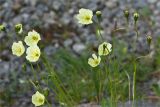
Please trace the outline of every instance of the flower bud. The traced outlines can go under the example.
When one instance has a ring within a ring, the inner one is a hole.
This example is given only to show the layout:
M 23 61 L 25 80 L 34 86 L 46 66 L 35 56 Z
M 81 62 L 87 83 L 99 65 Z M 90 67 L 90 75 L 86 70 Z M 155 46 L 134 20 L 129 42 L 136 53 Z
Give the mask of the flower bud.
M 46 88 L 44 90 L 44 95 L 47 96 L 49 95 L 49 90 L 50 89 Z
M 101 11 L 96 11 L 96 14 L 97 18 L 99 21 L 102 20 L 102 15 Z
M 128 10 L 124 10 L 124 15 L 127 20 L 129 19 L 129 11 Z
M 40 83 L 36 80 L 34 84 L 36 85 L 34 86 L 38 86 L 39 84 Z
M 148 45 L 150 45 L 152 41 L 152 38 L 149 34 L 147 37 L 147 41 Z
M 0 32 L 3 31 L 7 30 L 6 29 L 4 25 L 2 23 L 0 26 Z
M 22 24 L 17 24 L 16 23 L 15 28 L 16 33 L 21 34 L 23 30 L 22 28 Z
M 139 13 L 138 12 L 134 12 L 133 17 L 134 17 L 134 21 L 137 22 L 139 18 Z

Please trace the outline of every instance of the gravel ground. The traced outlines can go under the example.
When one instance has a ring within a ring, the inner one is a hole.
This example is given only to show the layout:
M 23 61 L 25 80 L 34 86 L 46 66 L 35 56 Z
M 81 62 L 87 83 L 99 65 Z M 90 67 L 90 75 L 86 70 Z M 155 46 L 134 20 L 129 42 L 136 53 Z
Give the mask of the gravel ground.
M 160 0 L 0 0 L 0 22 L 10 28 L 15 25 L 13 24 L 22 23 L 27 31 L 33 28 L 40 32 L 42 35 L 43 40 L 42 43 L 46 41 L 50 43 L 45 47 L 44 51 L 49 55 L 53 54 L 60 47 L 65 47 L 69 48 L 74 52 L 79 54 L 86 49 L 86 46 L 91 45 L 97 45 L 97 43 L 93 29 L 95 27 L 91 26 L 86 27 L 78 25 L 74 17 L 80 8 L 88 8 L 94 11 L 101 10 L 103 14 L 103 18 L 102 25 L 104 29 L 103 34 L 106 40 L 111 40 L 111 30 L 113 29 L 115 20 L 118 21 L 117 25 L 122 27 L 125 23 L 123 15 L 123 11 L 126 7 L 133 13 L 136 9 L 144 13 L 145 18 L 141 16 L 141 20 L 139 22 L 139 28 L 141 36 L 139 39 L 139 43 L 140 47 L 139 51 L 143 51 L 147 49 L 144 42 L 146 34 L 151 34 L 155 39 L 160 33 Z M 22 77 L 20 72 L 22 71 L 21 66 L 19 69 L 19 65 L 22 61 L 18 59 L 11 55 L 10 48 L 11 44 L 13 40 L 6 39 L 10 36 L 4 33 L 0 33 L 0 46 L 4 47 L 0 50 L 0 88 L 0 92 L 2 92 L 7 88 L 5 88 L 12 80 L 9 75 L 13 73 L 13 71 L 17 71 L 17 77 Z M 31 96 L 31 92 L 30 92 L 23 96 L 20 96 L 16 96 L 17 100 L 17 103 L 9 107 L 31 107 L 33 106 L 30 101 L 24 97 L 25 95 Z M 131 32 L 130 34 L 126 34 L 127 40 L 135 34 Z M 156 22 L 153 27 L 152 23 L 146 23 L 150 21 Z M 92 106 L 83 106 L 86 107 L 94 107 Z M 15 34 L 10 35 L 15 37 Z M 144 106 L 145 107 L 152 107 L 152 106 Z M 121 35 L 116 34 L 120 37 Z M 153 106 L 154 107 L 159 107 L 157 106 Z

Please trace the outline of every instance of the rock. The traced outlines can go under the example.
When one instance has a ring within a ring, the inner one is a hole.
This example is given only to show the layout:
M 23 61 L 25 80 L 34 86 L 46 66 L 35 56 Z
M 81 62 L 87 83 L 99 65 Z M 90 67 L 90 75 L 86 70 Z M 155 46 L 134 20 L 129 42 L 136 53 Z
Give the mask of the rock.
M 106 4 L 105 2 L 106 7 L 111 9 L 117 6 L 117 0 L 111 0 L 113 1 L 109 0 L 107 2 L 106 0 Z
M 160 1 L 158 1 L 156 5 L 157 5 L 157 8 L 160 12 Z
M 50 45 L 51 46 L 47 46 L 44 50 L 44 52 L 48 55 L 52 55 L 56 52 L 57 48 L 54 47 Z
M 30 16 L 29 14 L 25 13 L 23 14 L 21 15 L 23 16 L 21 16 L 25 24 L 27 24 L 28 20 Z
M 26 5 L 27 4 L 31 4 L 31 6 L 35 6 L 37 2 L 37 0 L 25 0 Z
M 42 19 L 44 24 L 44 28 L 49 28 L 49 26 L 55 24 L 56 23 L 55 20 L 56 16 L 54 12 L 52 11 L 49 13 L 45 13 L 43 14 L 43 18 Z
M 79 107 L 102 107 L 100 105 L 88 103 L 89 104 L 81 104 L 77 106 Z
M 22 21 L 22 16 L 18 16 L 13 18 L 13 23 L 15 24 L 23 22 Z
M 149 1 L 147 2 L 152 4 L 157 2 L 157 0 L 147 0 Z
M 73 42 L 73 40 L 72 39 L 68 39 L 64 41 L 64 45 L 65 47 L 69 47 Z
M 55 0 L 55 2 L 54 0 L 52 6 L 55 10 L 59 10 L 61 6 L 61 3 L 59 1 Z
M 65 13 L 64 12 L 62 19 L 61 17 L 61 22 L 65 24 L 66 25 L 67 25 L 71 22 L 72 18 L 68 13 L 69 12 Z
M 77 43 L 73 45 L 73 50 L 77 53 L 81 53 L 86 47 L 84 44 L 80 43 Z
M 0 63 L 0 69 L 1 67 L 0 71 L 0 75 L 5 74 L 3 73 L 8 73 L 10 67 L 8 62 L 3 62 L 5 61 L 1 62 Z

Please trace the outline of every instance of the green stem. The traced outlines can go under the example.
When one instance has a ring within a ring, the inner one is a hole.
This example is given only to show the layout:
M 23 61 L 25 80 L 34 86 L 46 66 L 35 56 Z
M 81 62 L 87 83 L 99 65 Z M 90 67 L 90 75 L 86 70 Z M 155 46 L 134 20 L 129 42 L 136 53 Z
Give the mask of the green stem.
M 98 25 L 97 23 L 98 27 L 98 33 L 100 36 L 102 41 L 104 41 L 104 39 L 101 33 L 100 21 L 98 19 Z
M 47 101 L 49 100 L 45 99 L 46 103 L 47 103 L 48 107 L 52 107 L 52 105 Z
M 135 103 L 136 89 L 136 75 L 137 67 L 136 60 L 134 60 L 133 65 L 134 65 L 134 69 L 133 80 L 133 86 L 132 89 L 133 87 L 132 91 L 133 97 L 132 107 L 136 106 L 135 105 L 134 103 Z
M 64 98 L 63 100 L 67 102 L 69 105 L 67 106 L 71 106 L 72 105 L 73 106 L 75 102 L 74 101 L 69 93 L 67 92 L 65 87 L 62 82 L 58 77 L 58 76 L 54 70 L 53 66 L 52 68 L 51 66 L 48 62 L 48 60 L 43 54 L 42 56 L 44 59 L 44 64 L 47 69 L 48 72 L 49 70 L 49 74 L 51 77 L 51 79 L 56 87 L 58 92 L 61 93 Z
M 99 71 L 99 96 L 98 94 L 99 98 L 98 97 L 99 101 L 101 99 L 101 95 L 102 91 L 101 88 L 102 88 L 101 75 L 101 71 L 99 69 L 98 73 Z
M 136 60 L 137 60 L 134 56 L 134 60 L 133 63 L 134 67 L 133 80 L 133 85 L 132 89 L 133 87 L 132 91 L 133 97 L 132 107 L 133 107 L 136 105 L 134 104 L 135 102 L 136 90 L 135 92 L 136 88 L 136 77 L 137 67 Z M 135 22 L 134 25 L 135 30 L 136 34 L 136 38 L 134 42 L 134 49 L 136 52 L 136 43 L 138 39 L 139 35 L 137 26 L 137 22 Z
M 131 85 L 130 81 L 130 77 L 128 73 L 127 72 L 126 70 L 125 73 L 128 79 L 128 83 L 129 89 L 128 88 L 129 92 L 129 105 L 131 100 L 130 98 L 131 98 L 130 92 L 131 90 L 130 85 L 131 87 L 130 83 Z
M 100 22 L 98 21 L 93 20 L 93 21 L 96 25 L 96 27 L 98 31 L 98 39 L 100 35 L 101 41 L 104 41 L 104 39 L 101 33 L 101 28 L 100 30 L 101 26 L 100 28 Z
M 34 80 L 38 80 L 37 75 L 36 77 L 36 72 L 34 68 L 32 63 L 30 63 L 31 67 L 32 70 L 31 70 L 34 76 Z

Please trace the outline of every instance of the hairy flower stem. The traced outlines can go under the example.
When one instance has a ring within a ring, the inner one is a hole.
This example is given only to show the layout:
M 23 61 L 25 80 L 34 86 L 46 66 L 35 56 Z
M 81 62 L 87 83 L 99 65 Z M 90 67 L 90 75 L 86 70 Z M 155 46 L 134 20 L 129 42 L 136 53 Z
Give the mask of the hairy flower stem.
M 99 20 L 97 21 L 93 20 L 93 21 L 95 24 L 97 31 L 98 36 L 97 34 L 98 38 L 98 40 L 100 35 L 100 40 L 103 41 L 104 41 L 104 39 L 101 32 L 101 29 Z
M 52 83 L 53 82 L 57 89 L 53 91 L 55 91 L 55 93 L 59 94 L 57 93 L 61 93 L 62 96 L 59 96 L 63 98 L 62 100 L 64 100 L 67 104 L 67 106 L 73 106 L 75 104 L 74 100 L 71 95 L 67 92 L 66 88 L 63 83 L 60 79 L 56 72 L 55 73 L 54 69 L 49 62 L 48 59 L 44 53 L 42 54 L 43 62 L 44 66 L 46 67 L 49 74 L 51 78 Z
M 100 102 L 101 96 L 101 89 L 102 85 L 101 80 L 101 71 L 99 69 L 98 73 L 98 77 L 99 85 L 98 84 L 99 87 L 98 92 L 99 90 L 98 95 L 98 104 Z
M 49 100 L 45 99 L 46 103 L 47 103 L 48 107 L 52 107 L 52 105 L 47 101 Z
M 30 63 L 31 67 L 32 70 L 31 70 L 34 76 L 34 81 L 38 80 L 37 75 L 36 77 L 36 72 L 34 68 L 32 63 Z
M 133 97 L 132 107 L 136 106 L 135 105 L 134 103 L 135 103 L 136 89 L 136 75 L 137 67 L 136 60 L 134 60 L 133 65 L 134 63 L 134 68 L 133 81 L 133 85 L 132 89 Z
M 131 92 L 131 86 L 130 88 L 131 84 L 130 81 L 130 77 L 127 71 L 125 69 L 125 73 L 128 79 L 128 83 L 129 89 L 128 88 L 129 92 L 128 90 L 129 96 L 129 105 L 130 103 L 131 97 L 130 92 L 131 94 L 130 90 Z
M 135 105 L 135 103 L 134 105 L 135 101 L 136 91 L 135 92 L 136 88 L 136 76 L 137 66 L 136 61 L 136 57 L 134 57 L 133 63 L 134 67 L 133 80 L 132 95 L 133 93 L 132 97 L 133 97 L 132 107 L 136 106 Z M 135 26 L 136 38 L 134 44 L 134 51 L 136 51 L 136 45 L 139 35 L 137 25 L 137 24 L 135 21 L 134 28 Z
M 100 35 L 102 42 L 104 39 L 101 33 L 100 21 L 98 19 L 98 24 L 97 22 L 98 26 L 98 34 Z
M 43 91 L 42 87 L 38 84 L 36 84 L 31 80 L 28 81 L 37 89 L 35 90 L 40 90 L 42 92 Z M 34 75 L 34 80 L 38 80 L 37 75 L 36 77 L 36 72 L 34 68 L 32 63 L 30 63 L 33 75 Z M 51 105 L 45 97 L 46 104 L 47 102 L 48 107 L 53 107 Z M 37 62 L 37 66 L 40 73 L 40 67 L 38 63 Z

